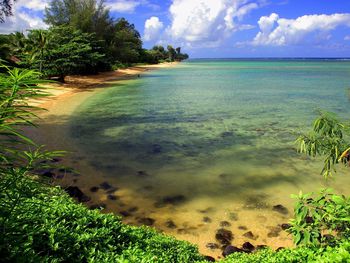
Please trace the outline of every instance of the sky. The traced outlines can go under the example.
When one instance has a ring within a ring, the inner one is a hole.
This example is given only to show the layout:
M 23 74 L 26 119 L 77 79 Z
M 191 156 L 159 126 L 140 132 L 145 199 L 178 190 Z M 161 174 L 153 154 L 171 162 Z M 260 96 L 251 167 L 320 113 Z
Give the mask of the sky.
M 124 17 L 136 26 L 141 35 L 145 48 L 151 48 L 154 44 L 181 46 L 183 51 L 189 54 L 191 58 L 226 58 L 249 57 L 350 57 L 350 0 L 106 0 L 106 4 L 114 18 Z M 48 27 L 43 21 L 45 7 L 49 4 L 50 0 L 17 0 L 14 7 L 14 16 L 7 19 L 5 23 L 0 24 L 0 33 L 10 33 L 16 31 L 25 32 L 29 29 Z

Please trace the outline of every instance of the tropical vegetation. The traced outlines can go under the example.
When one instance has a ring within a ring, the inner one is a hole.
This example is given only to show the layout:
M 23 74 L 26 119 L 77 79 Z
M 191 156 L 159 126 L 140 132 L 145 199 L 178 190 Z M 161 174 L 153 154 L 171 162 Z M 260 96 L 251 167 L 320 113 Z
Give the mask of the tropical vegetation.
M 57 77 L 62 82 L 67 74 L 93 74 L 103 71 L 129 66 L 135 63 L 148 63 L 155 64 L 166 61 L 171 62 L 187 59 L 188 55 L 180 52 L 181 48 L 174 48 L 169 44 L 166 51 L 164 47 L 158 46 L 150 50 L 142 48 L 141 34 L 136 30 L 135 26 L 124 18 L 113 19 L 102 0 L 60 0 L 51 2 L 45 12 L 45 21 L 50 27 L 46 30 L 30 30 L 24 33 L 18 32 L 7 35 L 0 35 L 0 58 L 17 67 L 39 70 L 45 78 Z

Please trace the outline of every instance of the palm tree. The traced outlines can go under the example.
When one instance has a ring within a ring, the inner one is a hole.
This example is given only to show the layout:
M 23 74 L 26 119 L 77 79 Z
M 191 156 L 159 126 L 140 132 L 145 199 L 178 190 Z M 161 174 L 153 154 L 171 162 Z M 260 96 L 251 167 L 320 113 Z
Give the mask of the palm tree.
M 45 50 L 46 50 L 49 40 L 48 31 L 44 30 L 40 30 L 39 29 L 35 30 L 31 30 L 28 36 L 30 48 L 31 57 L 31 61 L 34 61 L 38 56 L 39 58 L 39 71 L 42 72 L 43 59 Z

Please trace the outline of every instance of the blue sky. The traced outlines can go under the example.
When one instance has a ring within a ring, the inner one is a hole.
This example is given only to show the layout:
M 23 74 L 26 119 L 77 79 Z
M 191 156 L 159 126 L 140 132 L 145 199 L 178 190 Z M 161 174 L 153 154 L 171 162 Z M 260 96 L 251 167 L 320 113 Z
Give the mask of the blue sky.
M 350 57 L 350 0 L 190 0 L 107 0 L 106 5 L 110 8 L 112 17 L 124 17 L 134 24 L 142 36 L 145 47 L 149 48 L 156 44 L 179 46 L 193 58 L 200 57 Z M 9 33 L 17 30 L 22 31 L 33 28 L 43 28 L 47 27 L 42 20 L 43 10 L 50 0 L 18 0 L 15 5 L 15 15 L 0 25 L 0 33 Z

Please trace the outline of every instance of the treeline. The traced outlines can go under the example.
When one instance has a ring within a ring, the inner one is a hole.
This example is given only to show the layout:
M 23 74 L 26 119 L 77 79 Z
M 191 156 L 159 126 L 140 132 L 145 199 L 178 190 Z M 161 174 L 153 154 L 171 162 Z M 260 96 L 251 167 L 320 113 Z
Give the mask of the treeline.
M 187 54 L 183 54 L 180 47 L 175 48 L 168 44 L 166 49 L 161 46 L 156 46 L 149 50 L 143 48 L 140 33 L 136 30 L 135 26 L 123 18 L 113 19 L 105 5 L 103 0 L 58 0 L 51 2 L 49 6 L 45 11 L 45 21 L 50 27 L 46 30 L 30 30 L 27 35 L 19 32 L 8 35 L 0 35 L 0 58 L 17 66 L 37 70 L 47 77 L 58 76 L 62 81 L 67 74 L 91 74 L 127 66 L 136 63 L 153 63 L 179 61 L 189 58 Z

